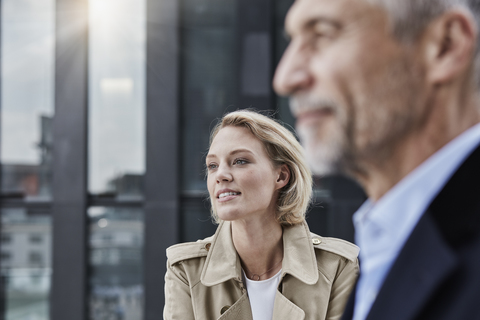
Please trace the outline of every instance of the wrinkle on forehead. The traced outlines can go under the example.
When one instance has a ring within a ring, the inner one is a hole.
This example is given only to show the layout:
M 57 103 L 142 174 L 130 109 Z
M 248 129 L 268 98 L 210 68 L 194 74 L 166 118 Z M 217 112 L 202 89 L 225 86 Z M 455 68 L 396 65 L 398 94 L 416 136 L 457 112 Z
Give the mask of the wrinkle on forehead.
M 392 32 L 397 38 L 409 42 L 416 39 L 430 22 L 436 17 L 440 15 L 447 10 L 456 7 L 464 7 L 466 0 L 363 0 L 384 9 L 387 14 Z
M 370 2 L 375 0 L 296 0 L 287 15 L 285 23 L 285 27 L 288 34 L 293 35 L 301 31 L 313 20 L 323 19 L 331 21 L 335 21 L 340 24 L 361 23 L 368 22 L 374 12 L 385 14 L 387 12 L 381 7 Z

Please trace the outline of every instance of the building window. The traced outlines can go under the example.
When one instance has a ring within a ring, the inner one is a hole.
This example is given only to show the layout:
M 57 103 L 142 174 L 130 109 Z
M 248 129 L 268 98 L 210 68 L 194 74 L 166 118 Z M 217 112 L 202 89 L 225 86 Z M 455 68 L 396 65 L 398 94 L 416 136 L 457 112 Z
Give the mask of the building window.
M 38 252 L 30 252 L 29 255 L 29 263 L 32 265 L 37 265 L 42 264 L 43 260 L 43 256 L 42 253 Z
M 7 262 L 11 260 L 12 256 L 10 252 L 2 251 L 0 254 L 1 261 L 3 262 Z
M 8 244 L 12 242 L 12 239 L 10 234 L 2 234 L 1 237 L 1 243 L 4 244 Z
M 43 242 L 43 239 L 41 235 L 37 234 L 31 234 L 29 238 L 30 243 L 34 244 L 38 244 Z

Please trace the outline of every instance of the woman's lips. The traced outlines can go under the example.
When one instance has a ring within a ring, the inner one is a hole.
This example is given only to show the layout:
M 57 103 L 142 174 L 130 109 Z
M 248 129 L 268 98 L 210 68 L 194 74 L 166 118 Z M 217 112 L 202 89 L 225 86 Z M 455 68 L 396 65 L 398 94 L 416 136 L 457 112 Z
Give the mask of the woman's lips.
M 230 195 L 225 196 L 217 198 L 217 201 L 220 202 L 226 202 L 234 199 L 240 196 L 241 195 L 239 192 L 238 194 Z

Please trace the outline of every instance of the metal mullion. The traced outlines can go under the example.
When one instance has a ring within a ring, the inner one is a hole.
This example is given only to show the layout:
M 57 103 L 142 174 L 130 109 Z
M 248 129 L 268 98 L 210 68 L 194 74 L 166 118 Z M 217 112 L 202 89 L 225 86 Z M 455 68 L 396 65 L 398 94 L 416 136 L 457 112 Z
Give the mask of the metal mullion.
M 108 207 L 129 208 L 129 207 L 142 208 L 144 205 L 144 200 L 142 199 L 130 200 L 121 200 L 113 198 L 104 198 L 100 197 L 90 196 L 88 199 L 88 206 L 86 207 Z
M 6 284 L 7 280 L 0 273 L 0 320 L 5 319 L 6 307 Z M 0 137 L 2 136 L 2 105 L 0 101 Z M 1 30 L 3 14 L 3 7 L 0 2 L 0 30 Z M 3 76 L 0 76 L 0 98 L 2 97 L 3 93 L 1 89 L 3 81 Z M 2 51 L 0 49 L 0 70 L 0 74 L 2 74 L 1 62 L 3 61 Z M 3 42 L 2 33 L 0 33 L 0 48 L 2 48 Z M 2 182 L 2 171 L 0 167 L 0 185 Z M 1 156 L 2 144 L 1 145 L 2 140 L 0 139 L 0 160 Z M 3 199 L 0 199 L 0 206 L 3 202 Z M 0 230 L 2 223 L 0 218 Z M 2 163 L 0 161 L 0 166 Z
M 53 252 L 53 268 L 50 307 L 50 320 L 85 320 L 87 316 L 87 251 L 86 247 L 87 165 L 87 128 L 88 96 L 88 0 L 56 0 L 55 99 L 53 166 L 52 198 Z
M 28 213 L 35 214 L 47 215 L 51 215 L 52 207 L 52 202 L 27 202 L 16 199 L 2 198 L 0 205 L 0 209 L 18 208 L 22 208 L 26 209 Z
M 6 281 L 5 277 L 0 274 L 0 320 L 3 320 L 5 317 L 5 312 L 6 310 L 5 305 L 6 291 L 5 293 L 6 287 Z M 2 33 L 0 33 L 0 75 L 3 74 L 2 70 L 2 66 L 1 62 L 3 61 L 2 50 L 1 50 L 3 43 Z M 0 100 L 0 138 L 1 138 L 2 134 L 2 109 L 1 98 Z M 3 14 L 3 8 L 0 2 L 0 30 L 1 30 Z M 2 97 L 3 93 L 1 89 L 3 81 L 3 76 L 0 76 L 0 98 Z M 0 162 L 0 187 L 2 182 L 2 172 L 1 167 L 2 163 Z M 0 159 L 2 154 L 2 140 L 0 139 Z M 1 231 L 2 223 L 0 218 L 0 229 Z M 4 199 L 0 199 L 0 206 L 2 203 Z M 1 209 L 0 212 L 1 214 Z
M 179 0 L 147 0 L 147 54 L 146 73 L 147 77 L 146 114 L 146 145 L 145 208 L 145 242 L 144 255 L 145 316 L 146 320 L 158 319 L 163 314 L 164 296 L 164 276 L 166 269 L 166 247 L 179 241 L 179 198 L 178 183 L 180 179 L 179 172 L 179 103 L 178 94 L 179 88 L 178 81 L 179 75 L 178 60 L 179 44 Z

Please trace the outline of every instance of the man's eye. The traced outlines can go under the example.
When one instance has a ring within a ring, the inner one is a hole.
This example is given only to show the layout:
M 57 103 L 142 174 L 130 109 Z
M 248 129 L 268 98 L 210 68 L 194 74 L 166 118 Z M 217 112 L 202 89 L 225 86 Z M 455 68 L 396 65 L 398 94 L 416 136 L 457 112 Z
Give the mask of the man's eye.
M 313 30 L 314 34 L 318 37 L 331 38 L 335 36 L 339 30 L 339 28 L 333 24 L 324 22 L 319 22 L 314 25 Z

